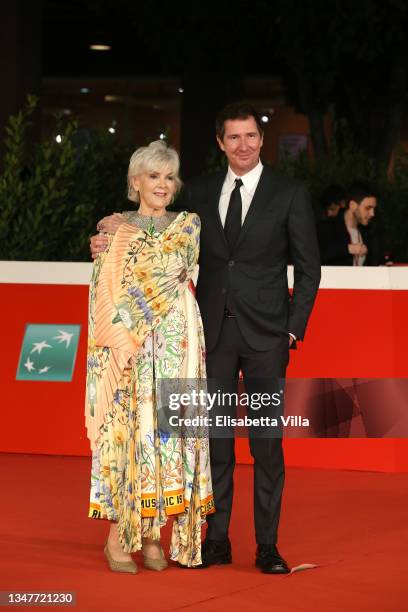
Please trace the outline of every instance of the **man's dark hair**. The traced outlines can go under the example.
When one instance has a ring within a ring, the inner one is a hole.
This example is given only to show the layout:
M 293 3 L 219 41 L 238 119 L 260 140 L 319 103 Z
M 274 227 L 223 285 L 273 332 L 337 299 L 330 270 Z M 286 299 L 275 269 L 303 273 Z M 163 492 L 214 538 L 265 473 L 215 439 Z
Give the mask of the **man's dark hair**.
M 321 194 L 320 200 L 322 208 L 324 209 L 328 208 L 331 204 L 335 204 L 340 205 L 342 201 L 346 200 L 346 192 L 344 188 L 339 185 L 333 184 L 325 188 Z
M 356 181 L 350 185 L 348 190 L 347 201 L 347 207 L 349 207 L 350 201 L 354 201 L 360 204 L 364 198 L 371 197 L 376 197 L 376 191 L 373 185 L 366 181 Z
M 223 140 L 225 132 L 225 121 L 230 120 L 244 120 L 253 117 L 257 125 L 260 134 L 263 135 L 263 129 L 260 117 L 256 109 L 251 105 L 245 102 L 234 102 L 224 107 L 218 114 L 216 118 L 216 133 L 220 140 Z

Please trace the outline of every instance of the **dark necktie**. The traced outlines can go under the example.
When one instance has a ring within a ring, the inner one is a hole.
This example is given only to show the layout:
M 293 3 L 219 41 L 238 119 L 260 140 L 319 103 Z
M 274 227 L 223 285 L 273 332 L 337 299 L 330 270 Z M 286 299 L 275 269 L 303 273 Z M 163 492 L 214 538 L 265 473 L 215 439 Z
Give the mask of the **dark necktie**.
M 228 207 L 224 228 L 226 239 L 231 252 L 236 244 L 241 229 L 242 215 L 242 202 L 240 188 L 243 184 L 241 179 L 237 178 L 235 181 L 235 186 L 231 194 Z

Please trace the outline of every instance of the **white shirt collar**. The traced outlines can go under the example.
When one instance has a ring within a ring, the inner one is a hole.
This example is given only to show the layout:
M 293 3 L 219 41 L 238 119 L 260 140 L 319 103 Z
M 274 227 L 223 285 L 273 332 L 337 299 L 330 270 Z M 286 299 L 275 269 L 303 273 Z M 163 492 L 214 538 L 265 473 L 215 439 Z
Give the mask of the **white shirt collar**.
M 263 169 L 263 163 L 259 160 L 257 165 L 253 169 L 247 173 L 241 176 L 236 175 L 229 166 L 225 182 L 230 186 L 234 183 L 235 179 L 239 178 L 241 179 L 246 190 L 249 194 L 254 188 L 258 182 Z

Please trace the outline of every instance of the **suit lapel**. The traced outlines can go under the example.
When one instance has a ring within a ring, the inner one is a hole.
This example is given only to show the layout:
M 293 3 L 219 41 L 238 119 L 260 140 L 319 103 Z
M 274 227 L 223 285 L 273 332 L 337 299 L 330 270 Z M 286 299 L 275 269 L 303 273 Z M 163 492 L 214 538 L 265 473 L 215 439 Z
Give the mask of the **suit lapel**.
M 235 248 L 237 248 L 245 236 L 248 231 L 248 229 L 258 218 L 272 193 L 273 183 L 273 174 L 271 170 L 268 166 L 264 166 L 256 189 L 239 235 Z
M 219 213 L 219 203 L 221 195 L 222 189 L 226 176 L 226 172 L 221 172 L 213 177 L 213 179 L 209 186 L 208 191 L 208 198 L 210 215 L 213 217 L 217 230 L 219 237 L 222 241 L 226 248 L 228 249 L 228 245 L 225 236 L 224 229 L 222 225 L 221 220 Z

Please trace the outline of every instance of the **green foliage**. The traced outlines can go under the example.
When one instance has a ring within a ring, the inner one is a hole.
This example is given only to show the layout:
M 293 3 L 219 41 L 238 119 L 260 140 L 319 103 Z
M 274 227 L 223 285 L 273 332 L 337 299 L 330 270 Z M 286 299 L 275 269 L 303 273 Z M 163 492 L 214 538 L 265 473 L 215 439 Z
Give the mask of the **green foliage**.
M 339 184 L 346 188 L 355 180 L 366 180 L 374 185 L 378 194 L 378 207 L 376 218 L 373 222 L 378 226 L 378 230 L 383 237 L 384 251 L 390 251 L 394 261 L 408 262 L 408 242 L 406 238 L 408 227 L 408 154 L 402 150 L 397 151 L 394 158 L 393 172 L 391 178 L 385 165 L 380 165 L 355 144 L 352 134 L 346 122 L 339 122 L 334 127 L 328 158 L 318 161 L 312 160 L 305 151 L 296 158 L 288 156 L 281 160 L 277 166 L 280 171 L 303 182 L 310 192 L 317 217 L 321 215 L 320 196 L 323 190 L 331 184 Z
M 355 180 L 363 178 L 370 181 L 376 179 L 376 172 L 374 162 L 370 159 L 354 144 L 352 136 L 344 122 L 339 122 L 334 128 L 328 157 L 317 162 L 309 157 L 308 153 L 304 151 L 296 158 L 289 156 L 284 157 L 279 163 L 279 167 L 282 172 L 300 180 L 307 186 L 312 196 L 313 202 L 317 203 L 322 192 L 329 184 L 339 184 L 346 187 Z M 316 212 L 320 209 L 317 205 Z
M 32 116 L 38 102 L 35 97 L 29 95 L 26 108 L 10 118 L 6 127 L 5 152 L 0 180 L 0 259 L 13 260 L 89 261 L 89 236 L 94 233 L 97 220 L 113 212 L 129 209 L 129 204 L 126 200 L 126 174 L 129 157 L 134 148 L 121 146 L 105 131 L 82 132 L 74 119 L 61 117 L 56 118 L 55 133 L 61 134 L 61 144 L 54 139 L 30 146 L 27 138 Z M 286 157 L 277 165 L 281 171 L 304 182 L 310 190 L 317 214 L 320 214 L 319 197 L 324 188 L 334 183 L 347 187 L 353 180 L 364 178 L 376 184 L 380 195 L 380 207 L 377 223 L 384 228 L 384 245 L 393 255 L 395 261 L 408 261 L 408 154 L 401 150 L 395 154 L 392 180 L 388 177 L 386 169 L 368 157 L 355 143 L 347 124 L 339 122 L 334 129 L 328 157 L 318 162 L 309 158 L 306 153 L 296 158 Z M 208 160 L 208 171 L 225 167 L 224 157 L 215 152 Z
M 27 134 L 38 100 L 33 96 L 28 96 L 26 108 L 10 118 L 6 127 L 5 152 L 0 180 L 0 205 L 2 212 L 0 219 L 0 259 L 22 260 L 83 261 L 89 260 L 89 236 L 95 232 L 96 221 L 106 214 L 126 208 L 126 172 L 130 150 L 116 144 L 109 133 L 93 132 L 86 135 L 78 129 L 77 122 L 72 118 L 56 117 L 55 133 L 62 135 L 59 143 L 54 139 L 31 146 L 27 144 Z

